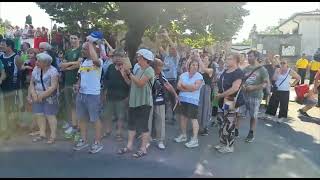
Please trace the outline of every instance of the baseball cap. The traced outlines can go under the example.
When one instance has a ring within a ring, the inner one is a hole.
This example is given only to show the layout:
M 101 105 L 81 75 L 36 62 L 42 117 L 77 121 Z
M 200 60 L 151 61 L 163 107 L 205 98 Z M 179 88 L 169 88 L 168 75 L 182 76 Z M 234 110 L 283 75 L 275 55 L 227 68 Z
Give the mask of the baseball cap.
M 96 31 L 92 32 L 88 37 L 87 35 L 87 39 L 91 42 L 95 42 L 99 40 L 99 39 L 103 39 L 103 33 L 99 31 Z
M 141 49 L 137 51 L 137 54 L 139 54 L 145 58 L 146 59 L 150 61 L 154 61 L 154 57 L 153 53 L 149 50 L 145 49 Z

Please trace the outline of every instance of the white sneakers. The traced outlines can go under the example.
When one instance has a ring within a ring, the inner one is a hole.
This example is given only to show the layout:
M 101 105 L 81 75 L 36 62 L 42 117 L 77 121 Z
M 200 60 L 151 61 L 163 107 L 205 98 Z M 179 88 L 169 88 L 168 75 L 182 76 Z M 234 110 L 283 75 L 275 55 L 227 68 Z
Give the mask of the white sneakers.
M 73 131 L 73 127 L 71 126 L 69 126 L 65 131 L 66 134 L 71 134 Z
M 159 142 L 158 147 L 159 149 L 164 150 L 165 148 L 165 146 L 163 142 Z
M 198 147 L 199 146 L 198 141 L 198 139 L 193 137 L 192 137 L 189 142 L 185 143 L 185 145 L 187 148 L 191 148 Z
M 218 149 L 218 152 L 223 153 L 230 153 L 234 152 L 234 146 L 223 146 L 222 148 Z
M 176 140 L 174 141 L 178 143 L 182 142 L 186 142 L 187 140 L 187 136 L 186 135 L 182 135 L 182 134 L 173 140 Z
M 221 144 L 216 145 L 215 148 L 217 150 L 218 150 L 224 147 L 226 145 L 219 143 Z
M 192 137 L 189 142 L 185 143 L 185 146 L 188 148 L 192 148 L 197 147 L 199 146 L 198 139 L 193 137 Z M 176 140 L 174 141 L 178 143 L 185 142 L 187 141 L 187 137 L 186 135 L 182 135 L 182 134 L 173 140 Z

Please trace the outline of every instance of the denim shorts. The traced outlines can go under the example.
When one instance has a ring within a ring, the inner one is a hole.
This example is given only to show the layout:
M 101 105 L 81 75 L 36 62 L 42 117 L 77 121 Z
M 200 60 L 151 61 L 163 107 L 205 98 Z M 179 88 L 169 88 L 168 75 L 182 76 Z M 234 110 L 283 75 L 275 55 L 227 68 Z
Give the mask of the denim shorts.
M 315 99 L 310 99 L 304 98 L 303 103 L 305 105 L 310 105 L 315 106 L 317 104 L 317 100 Z
M 39 114 L 47 116 L 53 116 L 57 114 L 58 112 L 58 104 L 50 104 L 47 102 L 42 102 L 40 103 L 33 103 L 32 106 L 32 113 L 37 114 Z
M 85 119 L 89 119 L 90 122 L 95 122 L 100 119 L 101 105 L 101 99 L 100 95 L 91 95 L 83 94 L 79 93 L 76 98 L 76 110 L 77 118 L 81 120 Z

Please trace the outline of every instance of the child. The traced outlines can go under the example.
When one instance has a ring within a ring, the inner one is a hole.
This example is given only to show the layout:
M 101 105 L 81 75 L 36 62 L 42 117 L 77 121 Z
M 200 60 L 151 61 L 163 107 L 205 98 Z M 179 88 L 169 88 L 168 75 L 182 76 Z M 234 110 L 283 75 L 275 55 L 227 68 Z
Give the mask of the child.
M 305 106 L 301 109 L 298 110 L 300 114 L 307 117 L 311 117 L 311 116 L 307 114 L 307 111 L 311 109 L 315 106 L 316 106 L 317 103 L 318 87 L 312 84 L 311 86 L 310 84 L 310 88 L 308 92 L 304 95 L 304 99 L 303 103 Z

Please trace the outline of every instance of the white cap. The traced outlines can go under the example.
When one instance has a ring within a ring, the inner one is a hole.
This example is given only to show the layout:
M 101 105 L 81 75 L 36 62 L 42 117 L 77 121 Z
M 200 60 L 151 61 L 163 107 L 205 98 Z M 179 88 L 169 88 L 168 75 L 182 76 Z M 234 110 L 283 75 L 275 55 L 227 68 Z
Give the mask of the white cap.
M 154 61 L 154 57 L 153 53 L 149 50 L 145 49 L 141 49 L 137 51 L 137 54 L 139 54 L 145 58 L 146 59 L 150 61 Z

